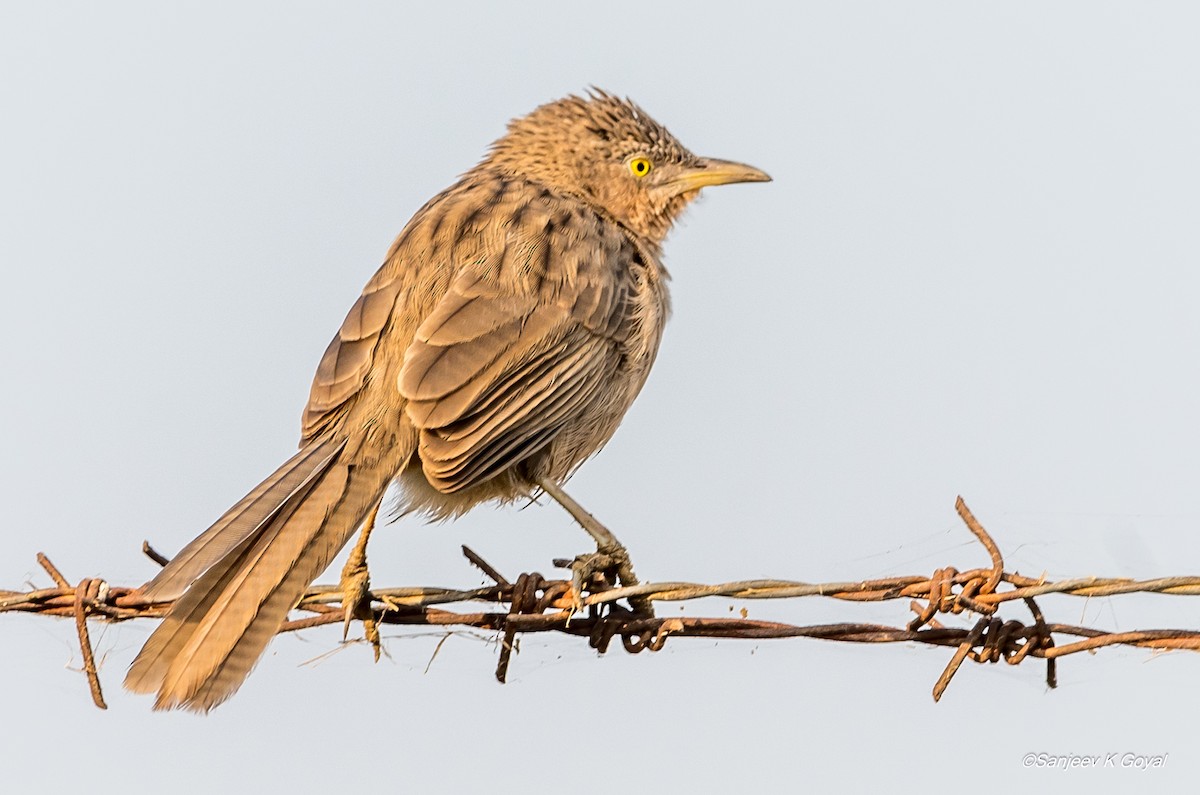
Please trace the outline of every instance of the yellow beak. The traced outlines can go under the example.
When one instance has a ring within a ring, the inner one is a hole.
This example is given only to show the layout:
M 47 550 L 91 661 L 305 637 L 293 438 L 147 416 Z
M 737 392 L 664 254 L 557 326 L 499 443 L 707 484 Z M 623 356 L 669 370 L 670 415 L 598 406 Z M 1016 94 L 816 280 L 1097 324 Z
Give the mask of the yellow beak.
M 747 182 L 769 182 L 772 178 L 763 171 L 743 163 L 703 157 L 698 164 L 684 168 L 677 172 L 668 176 L 661 185 L 673 194 L 678 194 L 710 186 Z

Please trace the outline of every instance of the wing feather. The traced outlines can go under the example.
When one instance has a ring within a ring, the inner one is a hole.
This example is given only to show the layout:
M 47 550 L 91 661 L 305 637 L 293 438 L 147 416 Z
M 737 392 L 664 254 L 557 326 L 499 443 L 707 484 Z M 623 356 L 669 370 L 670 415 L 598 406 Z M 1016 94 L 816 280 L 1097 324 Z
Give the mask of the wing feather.
M 620 363 L 622 333 L 627 331 L 627 265 L 632 245 L 616 228 L 591 219 L 595 227 L 582 235 L 579 229 L 557 228 L 534 213 L 526 213 L 521 228 L 494 250 L 484 252 L 452 279 L 447 292 L 422 323 L 406 353 L 398 383 L 411 420 L 421 430 L 419 450 L 426 477 L 434 487 L 448 494 L 478 484 L 546 447 L 570 422 L 580 419 Z
M 325 351 L 315 375 L 303 421 L 303 434 L 305 439 L 314 438 L 343 405 L 362 389 L 371 370 L 378 342 L 391 316 L 399 295 L 401 286 L 399 279 L 387 276 L 387 268 L 381 268 L 352 307 L 339 330 Z

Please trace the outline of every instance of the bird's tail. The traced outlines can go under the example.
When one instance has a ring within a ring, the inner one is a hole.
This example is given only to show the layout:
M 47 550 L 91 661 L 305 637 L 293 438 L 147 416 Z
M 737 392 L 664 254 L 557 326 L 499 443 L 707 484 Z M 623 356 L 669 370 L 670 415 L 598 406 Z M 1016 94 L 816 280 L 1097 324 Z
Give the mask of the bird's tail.
M 134 661 L 124 683 L 133 692 L 157 692 L 156 709 L 185 708 L 204 712 L 224 701 L 238 689 L 289 612 L 381 498 L 399 463 L 386 453 L 381 460 L 361 461 L 347 450 L 345 439 L 328 438 L 313 440 L 184 549 L 143 589 L 150 599 L 178 599 Z

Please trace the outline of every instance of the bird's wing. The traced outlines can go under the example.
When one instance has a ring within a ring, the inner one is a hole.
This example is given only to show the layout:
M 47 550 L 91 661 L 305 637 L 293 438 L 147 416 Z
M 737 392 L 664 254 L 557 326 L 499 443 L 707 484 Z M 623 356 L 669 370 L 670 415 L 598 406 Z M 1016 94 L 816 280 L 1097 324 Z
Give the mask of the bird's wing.
M 393 310 L 401 285 L 393 270 L 381 268 L 368 283 L 324 353 L 314 378 L 302 425 L 303 438 L 307 440 L 316 436 L 349 400 L 362 388 L 373 363 L 376 346 Z
M 544 447 L 603 390 L 619 365 L 627 314 L 628 289 L 624 271 L 632 244 L 617 230 L 576 214 L 552 220 L 526 220 L 518 229 L 496 239 L 453 279 L 447 292 L 419 328 L 406 354 L 398 383 L 411 421 L 421 430 L 419 450 L 426 476 L 437 489 L 449 493 L 480 483 Z

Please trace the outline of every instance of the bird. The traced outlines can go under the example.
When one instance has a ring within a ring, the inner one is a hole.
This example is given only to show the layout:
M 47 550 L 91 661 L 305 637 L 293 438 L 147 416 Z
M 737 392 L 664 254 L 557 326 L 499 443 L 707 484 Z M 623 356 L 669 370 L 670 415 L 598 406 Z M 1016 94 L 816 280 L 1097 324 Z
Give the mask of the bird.
M 484 502 L 505 503 L 547 495 L 564 506 L 596 540 L 599 553 L 624 550 L 610 533 L 561 488 L 581 464 L 606 444 L 644 385 L 658 351 L 670 304 L 662 246 L 675 221 L 705 186 L 771 181 L 767 173 L 743 163 L 696 156 L 631 100 L 596 88 L 553 101 L 511 121 L 479 163 L 426 203 L 405 225 L 320 359 L 303 416 L 300 450 L 179 552 L 141 591 L 147 601 L 173 603 L 132 663 L 124 683 L 132 692 L 156 694 L 154 708 L 206 712 L 235 694 L 302 595 L 361 526 L 369 532 L 385 492 L 394 482 L 401 513 L 419 513 L 431 520 L 451 519 Z

